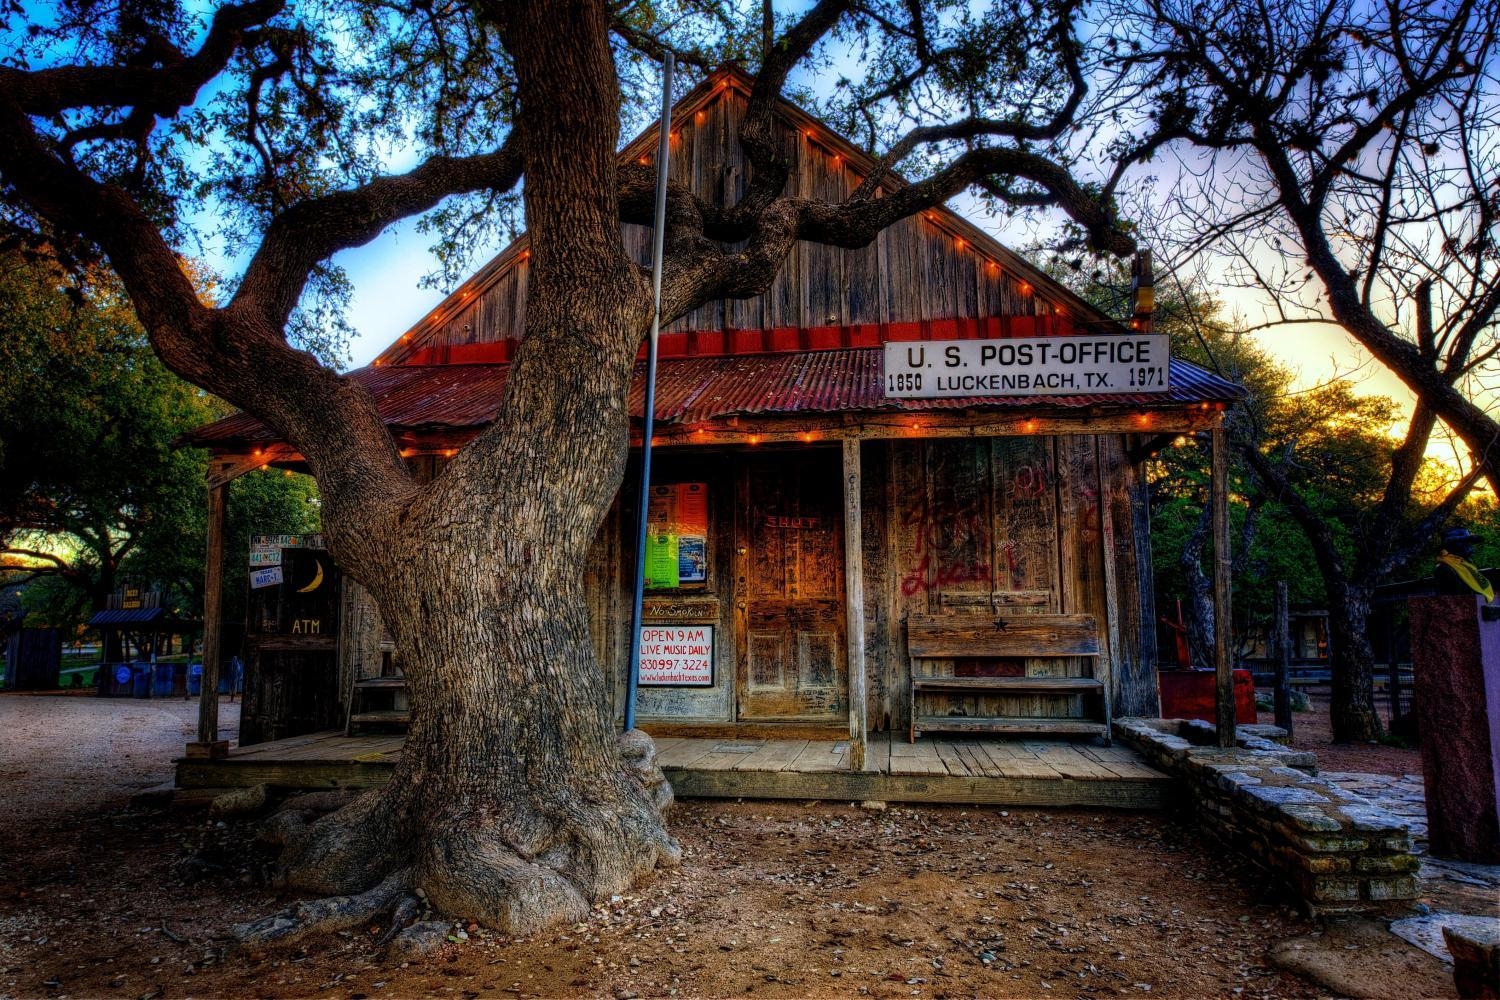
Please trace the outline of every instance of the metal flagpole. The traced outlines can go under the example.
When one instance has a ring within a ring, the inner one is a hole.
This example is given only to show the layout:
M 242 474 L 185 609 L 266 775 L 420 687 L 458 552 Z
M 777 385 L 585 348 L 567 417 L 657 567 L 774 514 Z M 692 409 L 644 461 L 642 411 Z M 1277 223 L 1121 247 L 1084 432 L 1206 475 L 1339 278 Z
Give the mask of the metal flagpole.
M 647 347 L 647 363 L 643 418 L 638 524 L 625 721 L 627 732 L 635 727 L 635 712 L 640 670 L 640 637 L 642 622 L 645 563 L 647 544 L 650 479 L 658 339 L 660 326 L 662 267 L 669 159 L 674 56 L 667 52 L 663 63 L 662 102 L 657 159 L 657 180 L 653 245 L 653 315 Z

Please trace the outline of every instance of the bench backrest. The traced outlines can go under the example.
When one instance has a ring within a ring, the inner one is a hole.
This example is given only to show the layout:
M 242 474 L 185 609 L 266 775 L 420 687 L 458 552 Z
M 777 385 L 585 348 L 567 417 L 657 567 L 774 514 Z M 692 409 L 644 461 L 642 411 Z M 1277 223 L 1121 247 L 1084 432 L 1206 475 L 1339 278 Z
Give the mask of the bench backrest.
M 1096 616 L 1078 614 L 955 615 L 913 615 L 907 619 L 908 654 L 913 658 L 1097 656 L 1101 651 Z

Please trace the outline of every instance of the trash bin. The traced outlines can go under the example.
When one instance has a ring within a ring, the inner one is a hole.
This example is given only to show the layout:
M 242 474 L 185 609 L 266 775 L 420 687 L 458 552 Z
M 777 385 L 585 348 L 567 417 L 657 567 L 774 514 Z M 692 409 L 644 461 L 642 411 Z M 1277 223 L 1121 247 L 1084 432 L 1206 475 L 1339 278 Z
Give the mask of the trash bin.
M 201 663 L 193 663 L 188 666 L 187 683 L 187 696 L 192 697 L 197 697 L 201 695 L 203 667 Z
M 151 693 L 151 664 L 142 664 L 134 667 L 133 690 L 133 697 L 140 699 L 149 698 Z
M 157 663 L 152 666 L 151 696 L 158 698 L 170 697 L 173 693 L 174 671 L 174 665 L 170 663 Z
M 133 679 L 134 673 L 130 664 L 125 663 L 101 665 L 102 677 L 101 691 L 104 696 L 111 697 L 127 697 L 131 695 L 133 688 Z

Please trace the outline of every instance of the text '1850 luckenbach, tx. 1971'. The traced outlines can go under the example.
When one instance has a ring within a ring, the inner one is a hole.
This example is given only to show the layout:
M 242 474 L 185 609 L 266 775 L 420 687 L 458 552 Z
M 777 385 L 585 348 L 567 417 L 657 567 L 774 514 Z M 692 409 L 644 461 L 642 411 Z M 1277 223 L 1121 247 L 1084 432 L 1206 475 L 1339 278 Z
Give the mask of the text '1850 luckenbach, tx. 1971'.
M 885 396 L 892 398 L 933 398 L 970 396 L 1065 395 L 1158 392 L 1167 390 L 1170 354 L 1168 336 L 1161 334 L 1126 334 L 1118 335 L 1046 337 L 987 340 L 895 342 L 885 344 L 883 380 Z

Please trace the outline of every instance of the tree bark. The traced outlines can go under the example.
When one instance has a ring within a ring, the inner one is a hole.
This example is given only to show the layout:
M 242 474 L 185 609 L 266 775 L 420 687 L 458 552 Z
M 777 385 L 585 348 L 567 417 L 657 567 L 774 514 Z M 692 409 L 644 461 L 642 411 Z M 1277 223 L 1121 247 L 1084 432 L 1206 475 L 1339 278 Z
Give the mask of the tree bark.
M 455 459 L 350 568 L 375 597 L 401 651 L 414 717 L 391 782 L 309 827 L 283 857 L 286 885 L 335 895 L 361 894 L 404 868 L 439 911 L 517 933 L 584 916 L 593 902 L 625 890 L 646 871 L 680 856 L 661 819 L 670 797 L 645 734 L 616 735 L 606 674 L 594 655 L 582 582 L 587 551 L 621 483 L 628 446 L 627 394 L 638 344 L 650 316 L 649 288 L 621 244 L 614 173 L 618 91 L 602 5 L 584 0 L 561 12 L 538 5 L 509 5 L 494 14 L 516 64 L 532 266 L 525 335 L 495 424 Z
M 1352 574 L 1340 554 L 1330 525 L 1318 515 L 1283 474 L 1253 443 L 1244 443 L 1240 450 L 1250 468 L 1271 494 L 1281 501 L 1296 521 L 1312 547 L 1323 583 L 1329 612 L 1331 693 L 1330 716 L 1334 742 L 1360 742 L 1378 739 L 1383 733 L 1374 705 L 1374 653 L 1366 630 L 1374 585 L 1366 574 Z
M 1178 562 L 1188 588 L 1186 627 L 1190 658 L 1189 667 L 1204 668 L 1214 663 L 1215 651 L 1215 615 L 1211 581 L 1203 567 L 1202 558 L 1210 532 L 1211 522 L 1211 505 L 1205 503 L 1197 524 L 1188 536 L 1178 557 Z
M 1383 727 L 1375 706 L 1374 689 L 1374 652 L 1369 636 L 1368 625 L 1373 586 L 1341 580 L 1327 582 L 1329 621 L 1331 684 L 1330 717 L 1334 741 L 1342 743 L 1378 740 L 1383 734 Z

